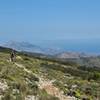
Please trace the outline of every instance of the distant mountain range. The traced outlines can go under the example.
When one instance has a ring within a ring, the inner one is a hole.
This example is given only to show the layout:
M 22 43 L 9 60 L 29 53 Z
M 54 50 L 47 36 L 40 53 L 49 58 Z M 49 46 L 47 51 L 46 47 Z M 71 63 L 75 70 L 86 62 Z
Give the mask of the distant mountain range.
M 40 53 L 46 55 L 51 55 L 57 58 L 65 59 L 70 58 L 74 58 L 89 57 L 94 56 L 96 55 L 91 55 L 83 53 L 73 52 L 68 52 L 61 49 L 57 49 L 52 47 L 53 48 L 45 48 L 35 45 L 32 44 L 27 42 L 22 42 L 10 41 L 6 43 L 3 45 L 5 47 L 14 49 L 18 51 L 21 51 L 33 53 Z
M 40 53 L 48 55 L 54 55 L 59 53 L 63 51 L 59 49 L 49 48 L 45 48 L 35 45 L 32 44 L 27 42 L 18 42 L 14 41 L 10 41 L 8 42 L 2 46 L 14 49 L 18 51 L 24 51 L 34 53 Z

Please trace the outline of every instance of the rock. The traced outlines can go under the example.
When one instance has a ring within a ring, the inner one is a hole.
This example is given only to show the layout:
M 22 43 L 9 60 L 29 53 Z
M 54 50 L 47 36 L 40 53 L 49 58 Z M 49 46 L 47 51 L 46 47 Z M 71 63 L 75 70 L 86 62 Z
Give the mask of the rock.
M 27 100 L 37 100 L 37 98 L 33 95 L 29 95 L 24 99 Z
M 7 88 L 8 90 L 8 86 L 7 83 L 3 80 L 4 81 L 0 81 L 0 93 L 1 95 L 3 91 L 4 92 Z
M 77 85 L 72 85 L 72 89 L 78 88 L 77 87 Z

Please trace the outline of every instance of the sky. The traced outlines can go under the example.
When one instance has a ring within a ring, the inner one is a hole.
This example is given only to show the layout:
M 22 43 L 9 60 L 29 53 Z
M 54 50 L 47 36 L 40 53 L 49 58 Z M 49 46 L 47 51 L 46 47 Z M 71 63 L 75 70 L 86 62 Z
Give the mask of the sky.
M 68 47 L 67 48 L 67 50 L 89 51 L 94 52 L 99 52 L 100 36 L 100 0 L 0 0 L 0 43 L 2 43 L 13 40 L 16 41 L 24 41 L 39 45 L 56 46 L 64 48 Z

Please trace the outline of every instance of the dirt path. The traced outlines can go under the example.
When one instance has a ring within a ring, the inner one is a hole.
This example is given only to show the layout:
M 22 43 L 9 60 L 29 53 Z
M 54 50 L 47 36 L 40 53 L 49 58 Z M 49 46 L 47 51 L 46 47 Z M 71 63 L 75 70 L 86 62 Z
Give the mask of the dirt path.
M 40 85 L 40 89 L 45 89 L 47 93 L 54 96 L 59 98 L 61 100 L 67 100 L 67 98 L 63 95 L 61 91 L 59 91 L 59 89 L 54 86 L 53 85 L 51 81 L 49 80 L 41 80 L 40 83 L 39 87 Z
M 54 86 L 52 82 L 55 80 L 50 80 L 52 81 L 44 79 L 41 78 L 40 83 L 39 81 L 39 85 L 40 89 L 45 89 L 47 93 L 54 96 L 59 98 L 61 100 L 76 100 L 76 98 L 68 96 L 65 96 L 63 93 L 63 91 L 61 91 L 56 87 Z
M 24 71 L 28 73 L 32 74 L 39 78 L 39 82 L 38 85 L 40 89 L 45 89 L 47 93 L 53 96 L 56 96 L 57 97 L 61 100 L 78 100 L 73 97 L 70 97 L 69 95 L 69 97 L 62 94 L 64 93 L 57 88 L 58 87 L 53 86 L 53 84 L 54 80 L 50 80 L 43 78 L 43 77 L 36 74 L 35 74 L 31 71 L 26 68 L 24 68 L 26 67 L 21 64 L 15 63 L 16 66 L 20 68 L 23 68 Z

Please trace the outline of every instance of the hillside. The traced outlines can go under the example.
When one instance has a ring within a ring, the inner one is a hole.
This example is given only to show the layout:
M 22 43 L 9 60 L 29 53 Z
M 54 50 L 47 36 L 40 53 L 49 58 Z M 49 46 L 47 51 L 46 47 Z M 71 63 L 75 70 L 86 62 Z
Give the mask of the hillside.
M 45 58 L 45 59 L 38 56 L 38 57 L 31 55 L 31 56 L 27 54 L 16 52 L 16 62 L 14 63 L 10 62 L 9 59 L 9 52 L 12 50 L 4 48 L 3 48 L 1 49 L 0 50 L 0 100 L 99 100 L 100 98 L 100 70 L 83 68 L 83 66 L 78 65 L 74 63 L 70 64 L 72 62 L 66 63 L 62 63 L 58 61 L 53 60 Z

